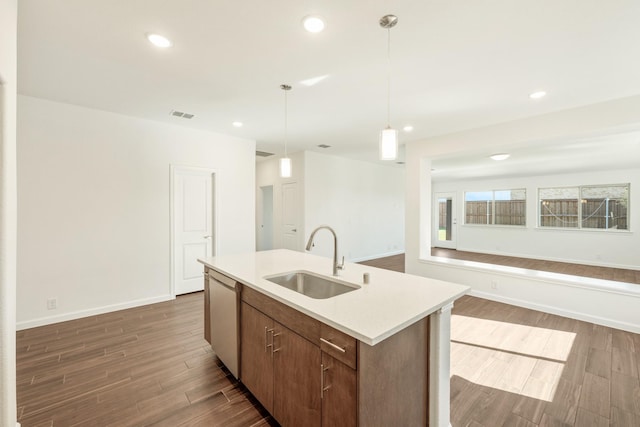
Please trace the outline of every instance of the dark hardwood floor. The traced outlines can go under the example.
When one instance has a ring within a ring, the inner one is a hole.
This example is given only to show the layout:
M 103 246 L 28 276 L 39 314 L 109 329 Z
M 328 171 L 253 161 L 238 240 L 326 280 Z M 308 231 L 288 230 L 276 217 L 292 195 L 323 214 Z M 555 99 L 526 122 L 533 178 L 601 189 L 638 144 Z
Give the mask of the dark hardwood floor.
M 124 426 L 259 426 L 276 425 L 242 385 L 238 383 L 220 363 L 203 337 L 203 292 L 181 296 L 171 301 L 17 332 L 17 388 L 19 421 L 23 427 Z
M 277 426 L 275 422 L 219 362 L 203 338 L 203 293 L 194 293 L 166 302 L 17 332 L 17 365 L 19 420 L 23 427 L 124 426 Z M 455 303 L 452 320 L 451 389 L 451 419 L 453 427 L 546 426 L 640 426 L 640 335 L 467 296 Z M 404 257 L 366 262 L 389 269 L 404 270 Z

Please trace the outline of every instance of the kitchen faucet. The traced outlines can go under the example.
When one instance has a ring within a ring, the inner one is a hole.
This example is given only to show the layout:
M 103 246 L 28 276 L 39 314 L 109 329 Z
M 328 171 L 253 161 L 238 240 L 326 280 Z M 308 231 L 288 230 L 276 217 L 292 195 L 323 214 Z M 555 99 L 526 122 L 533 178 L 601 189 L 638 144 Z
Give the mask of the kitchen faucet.
M 334 230 L 330 227 L 326 225 L 322 225 L 313 230 L 310 236 L 306 246 L 306 250 L 310 251 L 313 245 L 313 240 L 315 235 L 318 230 L 323 229 L 327 229 L 332 233 L 334 241 L 333 264 L 333 276 L 338 276 L 338 270 L 344 270 L 344 255 L 342 258 L 342 263 L 338 265 L 337 256 L 337 236 Z

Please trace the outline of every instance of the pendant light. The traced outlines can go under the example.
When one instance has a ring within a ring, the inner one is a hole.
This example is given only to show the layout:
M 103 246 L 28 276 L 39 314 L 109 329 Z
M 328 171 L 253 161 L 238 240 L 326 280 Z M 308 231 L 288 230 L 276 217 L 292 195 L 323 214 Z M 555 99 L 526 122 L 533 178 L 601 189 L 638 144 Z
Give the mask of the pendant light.
M 390 52 L 391 48 L 390 29 L 396 25 L 399 19 L 394 15 L 384 15 L 379 22 L 380 26 L 388 31 L 388 40 L 387 59 L 388 63 L 387 78 L 387 127 L 380 132 L 380 137 L 379 154 L 381 160 L 396 160 L 398 149 L 398 134 L 397 130 L 391 128 L 390 123 L 391 72 L 391 63 Z
M 280 176 L 283 178 L 290 178 L 292 175 L 292 163 L 291 158 L 288 157 L 287 150 L 287 92 L 293 88 L 289 85 L 283 84 L 279 87 L 284 91 L 285 104 L 284 125 L 285 130 L 284 139 L 284 156 L 280 160 Z

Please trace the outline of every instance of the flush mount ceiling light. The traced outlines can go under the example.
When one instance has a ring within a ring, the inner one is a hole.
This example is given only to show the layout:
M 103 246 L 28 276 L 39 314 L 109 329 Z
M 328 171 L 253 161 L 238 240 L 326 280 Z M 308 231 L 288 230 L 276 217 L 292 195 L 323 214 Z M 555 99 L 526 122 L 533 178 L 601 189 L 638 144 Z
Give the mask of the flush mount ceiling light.
M 302 23 L 306 31 L 313 33 L 318 33 L 323 31 L 325 27 L 325 23 L 321 16 L 315 15 L 308 15 L 303 18 Z
M 163 48 L 167 48 L 172 46 L 173 45 L 171 41 L 167 38 L 161 35 L 153 33 L 147 33 L 146 36 L 149 42 L 150 42 L 157 47 Z
M 293 88 L 289 85 L 283 84 L 279 87 L 284 91 L 284 143 L 284 156 L 280 160 L 280 176 L 283 178 L 288 178 L 292 176 L 292 163 L 291 158 L 288 157 L 287 152 L 287 133 L 288 129 L 287 116 L 287 92 Z
M 235 127 L 239 128 L 243 126 L 243 123 L 239 121 L 235 121 L 231 124 Z
M 546 92 L 544 91 L 538 91 L 530 94 L 529 97 L 532 99 L 539 99 L 544 97 L 545 95 L 546 97 Z
M 387 127 L 380 132 L 379 154 L 381 160 L 396 160 L 398 149 L 398 134 L 397 130 L 391 128 L 390 123 L 390 113 L 391 81 L 391 58 L 390 54 L 391 48 L 390 29 L 396 25 L 398 21 L 397 17 L 393 15 L 384 15 L 379 21 L 379 26 L 388 31 L 387 56 L 388 67 L 387 74 Z
M 500 161 L 508 159 L 510 156 L 510 154 L 506 153 L 497 153 L 492 155 L 491 154 L 490 158 L 496 161 Z
M 412 132 L 414 128 L 410 125 L 405 125 L 407 126 L 404 126 L 403 130 L 406 132 Z

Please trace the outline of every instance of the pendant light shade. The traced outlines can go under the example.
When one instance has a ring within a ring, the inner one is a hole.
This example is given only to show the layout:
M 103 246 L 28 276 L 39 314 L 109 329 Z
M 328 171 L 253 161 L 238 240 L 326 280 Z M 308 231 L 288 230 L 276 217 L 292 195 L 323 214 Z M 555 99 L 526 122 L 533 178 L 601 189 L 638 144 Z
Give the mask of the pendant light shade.
M 284 91 L 284 96 L 285 100 L 284 105 L 285 105 L 284 114 L 284 127 L 285 131 L 284 136 L 284 156 L 280 160 L 279 168 L 280 172 L 280 177 L 285 178 L 290 178 L 292 175 L 292 160 L 288 157 L 287 150 L 287 134 L 288 128 L 287 117 L 288 113 L 287 108 L 287 92 L 292 89 L 290 85 L 283 84 L 279 87 Z
M 387 29 L 388 33 L 387 59 L 388 61 L 387 86 L 387 127 L 380 132 L 380 137 L 379 152 L 380 160 L 394 160 L 397 158 L 398 148 L 398 134 L 397 130 L 391 128 L 390 124 L 391 86 L 391 67 L 390 52 L 391 48 L 390 33 L 390 29 L 396 25 L 398 21 L 397 17 L 393 15 L 385 15 L 379 20 L 379 24 L 383 29 Z
M 397 158 L 398 146 L 398 134 L 397 130 L 388 127 L 380 132 L 380 147 L 379 145 L 380 160 L 394 160 Z
M 290 178 L 292 175 L 292 163 L 291 158 L 285 157 L 284 157 L 280 159 L 280 176 L 283 178 Z

